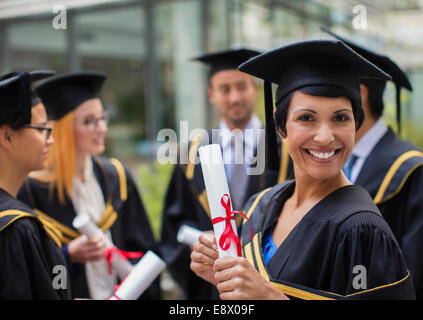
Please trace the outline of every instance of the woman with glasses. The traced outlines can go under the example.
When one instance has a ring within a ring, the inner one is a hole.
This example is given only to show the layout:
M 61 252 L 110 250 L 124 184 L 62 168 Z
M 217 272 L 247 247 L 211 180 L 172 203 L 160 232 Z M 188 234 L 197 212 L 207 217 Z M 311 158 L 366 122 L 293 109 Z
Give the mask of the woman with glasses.
M 267 115 L 274 116 L 275 126 L 280 136 L 287 139 L 287 146 L 294 165 L 295 179 L 265 190 L 249 199 L 245 209 L 253 230 L 245 220 L 241 225 L 239 233 L 241 240 L 243 257 L 218 257 L 213 236 L 201 235 L 191 255 L 191 268 L 201 277 L 216 285 L 222 299 L 414 299 L 416 294 L 400 248 L 392 232 L 365 189 L 351 184 L 341 169 L 353 150 L 355 133 L 363 121 L 364 114 L 361 105 L 359 77 L 390 79 L 388 75 L 350 49 L 340 41 L 317 40 L 296 43 L 264 53 L 239 66 L 240 70 L 265 80 Z M 271 83 L 277 84 L 276 97 L 276 111 L 271 104 Z
M 55 140 L 55 144 L 48 159 L 48 169 L 30 176 L 19 192 L 19 198 L 30 205 L 41 216 L 45 217 L 62 232 L 64 245 L 62 250 L 68 262 L 73 296 L 81 298 L 104 299 L 113 295 L 115 285 L 121 282 L 107 257 L 106 243 L 110 240 L 119 250 L 137 252 L 139 256 L 148 250 L 157 251 L 156 243 L 142 202 L 135 184 L 128 170 L 120 161 L 99 156 L 105 149 L 104 142 L 108 121 L 108 117 L 98 96 L 106 78 L 105 74 L 97 72 L 78 72 L 55 76 L 37 85 L 36 90 L 55 124 L 52 134 Z M 103 231 L 105 236 L 89 237 L 81 234 L 73 226 L 74 217 L 86 215 Z M 142 295 L 143 299 L 160 299 L 159 279 Z
M 49 148 L 54 143 L 50 134 L 52 127 L 47 125 L 47 116 L 44 106 L 31 90 L 31 83 L 54 74 L 54 72 L 40 71 L 31 72 L 16 72 L 0 77 L 0 299 L 10 299 L 14 300 L 29 299 L 44 299 L 53 300 L 70 298 L 66 278 L 65 259 L 59 249 L 61 245 L 59 232 L 51 225 L 42 221 L 30 207 L 16 199 L 18 191 L 30 171 L 43 169 L 45 167 Z

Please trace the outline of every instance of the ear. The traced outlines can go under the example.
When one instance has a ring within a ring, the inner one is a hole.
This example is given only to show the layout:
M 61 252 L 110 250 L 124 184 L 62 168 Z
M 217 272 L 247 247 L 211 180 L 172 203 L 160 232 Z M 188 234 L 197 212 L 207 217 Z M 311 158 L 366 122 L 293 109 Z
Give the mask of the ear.
M 255 91 L 256 98 L 258 98 L 258 97 L 260 93 L 260 91 L 258 83 L 255 78 L 251 77 L 250 81 L 251 81 Z
M 7 125 L 4 125 L 0 127 L 0 145 L 6 149 L 10 149 L 13 143 L 13 137 L 15 132 Z
M 281 138 L 281 139 L 285 139 L 287 138 L 287 134 L 283 133 L 283 132 L 280 127 L 276 127 L 275 125 L 276 129 L 276 130 L 278 134 Z M 275 118 L 276 108 L 273 113 L 273 121 Z
M 210 104 L 215 105 L 214 90 L 212 87 L 212 84 L 209 84 L 208 91 L 208 96 Z
M 255 77 L 248 75 L 249 77 L 249 82 L 250 80 L 252 84 L 258 91 L 259 89 L 259 85 L 257 79 Z
M 360 84 L 360 89 L 361 97 L 363 102 L 366 101 L 367 101 L 369 92 L 367 86 L 366 86 L 362 84 Z
M 278 127 L 277 130 L 277 132 L 281 139 L 285 139 L 287 138 L 287 134 L 283 133 L 281 129 Z

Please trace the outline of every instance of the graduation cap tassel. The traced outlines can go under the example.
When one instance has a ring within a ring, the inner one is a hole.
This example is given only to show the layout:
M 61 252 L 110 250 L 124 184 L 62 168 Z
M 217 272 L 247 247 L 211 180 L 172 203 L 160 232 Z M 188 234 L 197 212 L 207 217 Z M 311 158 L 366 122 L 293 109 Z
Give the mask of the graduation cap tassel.
M 401 86 L 396 85 L 396 117 L 398 129 L 398 136 L 400 136 L 401 132 Z
M 276 137 L 276 133 L 274 121 L 273 116 L 273 108 L 272 85 L 270 81 L 264 81 L 265 112 L 266 118 L 266 126 L 265 130 L 266 136 L 266 171 L 266 187 L 272 186 L 276 184 L 278 175 L 278 165 L 279 163 L 277 151 L 278 149 Z

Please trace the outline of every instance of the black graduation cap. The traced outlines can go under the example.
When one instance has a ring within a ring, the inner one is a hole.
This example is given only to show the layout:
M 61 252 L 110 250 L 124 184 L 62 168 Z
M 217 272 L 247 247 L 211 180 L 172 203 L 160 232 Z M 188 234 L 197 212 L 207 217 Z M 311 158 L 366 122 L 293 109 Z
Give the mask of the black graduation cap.
M 361 103 L 360 85 L 359 78 L 365 76 L 371 78 L 377 78 L 389 80 L 390 76 L 352 50 L 341 41 L 327 40 L 312 40 L 299 42 L 266 52 L 253 58 L 239 66 L 239 70 L 264 80 L 266 119 L 266 164 L 268 170 L 277 172 L 279 163 L 277 154 L 276 133 L 273 118 L 273 108 L 271 83 L 277 84 L 276 99 L 276 104 L 290 93 L 307 86 L 332 86 L 343 89 L 357 102 Z
M 30 72 L 31 86 L 31 105 L 34 106 L 41 102 L 41 100 L 35 91 L 35 83 L 46 78 L 50 77 L 55 75 L 57 73 L 55 71 L 47 70 L 36 70 Z
M 208 75 L 210 79 L 215 73 L 225 70 L 232 69 L 237 69 L 239 65 L 251 58 L 261 53 L 255 50 L 244 48 L 237 49 L 233 49 L 209 53 L 192 59 L 198 61 L 210 66 L 210 69 Z
M 38 81 L 48 77 L 52 76 L 57 72 L 50 70 L 36 70 L 32 71 L 29 71 L 29 77 L 31 93 L 31 106 L 35 106 L 37 104 L 41 101 L 35 92 L 34 88 L 34 84 Z M 4 75 L 0 77 L 0 81 L 4 79 L 10 78 L 14 76 L 18 75 L 19 71 L 15 71 Z
M 56 120 L 73 110 L 87 100 L 98 97 L 98 95 L 106 79 L 107 74 L 95 71 L 83 71 L 57 75 L 39 83 L 35 86 L 35 90 L 39 97 L 40 97 L 46 108 L 49 119 Z
M 31 120 L 31 107 L 34 106 L 40 102 L 40 100 L 37 96 L 33 88 L 33 84 L 38 81 L 47 77 L 54 75 L 55 71 L 45 70 L 37 70 L 29 72 L 23 71 L 17 71 L 6 74 L 0 77 L 0 82 L 2 82 L 2 90 L 1 99 L 2 109 L 1 124 L 16 113 L 21 112 L 21 124 L 29 124 Z
M 400 95 L 402 86 L 412 92 L 412 86 L 405 72 L 393 61 L 385 55 L 380 54 L 363 47 L 334 33 L 324 26 L 321 26 L 321 30 L 342 41 L 360 55 L 368 60 L 390 75 L 392 77 L 392 81 L 396 87 L 397 120 L 398 126 L 398 130 L 400 131 L 401 110 L 400 101 Z M 365 85 L 368 82 L 374 84 L 374 89 L 380 91 L 380 96 L 381 98 L 387 81 L 383 81 L 363 78 L 362 80 Z

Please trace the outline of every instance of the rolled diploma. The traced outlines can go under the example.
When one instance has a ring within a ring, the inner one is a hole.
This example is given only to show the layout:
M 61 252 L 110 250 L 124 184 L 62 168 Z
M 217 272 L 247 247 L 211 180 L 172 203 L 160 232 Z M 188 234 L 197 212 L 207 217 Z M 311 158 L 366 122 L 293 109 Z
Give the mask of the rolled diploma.
M 199 236 L 203 233 L 202 231 L 187 225 L 183 225 L 179 228 L 178 232 L 177 237 L 178 242 L 185 244 L 189 246 L 192 245 L 198 241 Z
M 209 205 L 212 219 L 219 217 L 226 217 L 226 212 L 221 203 L 221 199 L 224 194 L 228 194 L 230 197 L 229 189 L 222 156 L 220 146 L 219 144 L 211 144 L 199 148 L 199 154 Z M 226 222 L 222 221 L 213 225 L 218 249 L 219 257 L 230 256 L 238 256 L 236 244 L 232 238 L 230 247 L 225 252 L 219 245 L 219 240 L 225 228 Z M 232 229 L 236 235 L 237 231 L 235 221 L 231 220 Z M 231 211 L 232 209 L 232 203 L 231 205 Z
M 80 233 L 85 235 L 89 237 L 94 237 L 103 234 L 105 238 L 107 243 L 107 247 L 114 246 L 110 239 L 104 235 L 103 231 L 91 220 L 89 216 L 84 214 L 85 215 L 78 215 L 74 218 L 73 223 L 74 228 L 78 230 Z M 117 273 L 120 279 L 123 279 L 133 270 L 134 266 L 125 258 L 118 253 L 114 252 L 113 255 L 112 264 L 113 268 Z
M 114 296 L 108 299 L 111 300 L 118 300 L 115 296 L 122 300 L 136 300 L 151 284 L 162 271 L 166 265 L 163 260 L 150 250 L 149 249 L 146 253 L 135 266 L 131 272 L 119 287 Z

